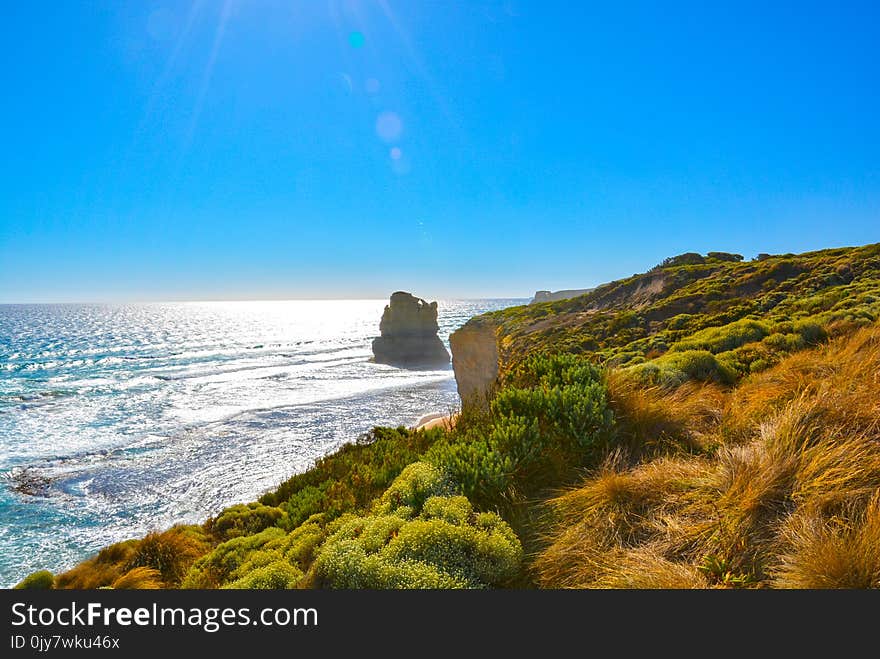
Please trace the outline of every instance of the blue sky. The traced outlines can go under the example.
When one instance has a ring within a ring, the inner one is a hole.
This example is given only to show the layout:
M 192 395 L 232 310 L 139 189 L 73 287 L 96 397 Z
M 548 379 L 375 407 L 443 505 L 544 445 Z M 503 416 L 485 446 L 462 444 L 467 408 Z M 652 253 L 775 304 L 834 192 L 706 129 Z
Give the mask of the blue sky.
M 402 287 L 425 297 L 529 296 L 537 288 L 585 287 L 645 270 L 666 256 L 686 251 L 789 252 L 880 241 L 880 10 L 876 3 L 594 3 L 507 1 L 228 0 L 132 2 L 62 1 L 8 4 L 0 32 L 2 103 L 0 107 L 0 302 L 325 297 L 383 297 Z

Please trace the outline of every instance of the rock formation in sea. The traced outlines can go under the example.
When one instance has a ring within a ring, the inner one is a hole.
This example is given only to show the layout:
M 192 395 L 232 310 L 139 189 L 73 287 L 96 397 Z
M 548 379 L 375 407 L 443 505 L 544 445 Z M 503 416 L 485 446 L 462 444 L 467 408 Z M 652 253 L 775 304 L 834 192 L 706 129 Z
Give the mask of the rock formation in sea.
M 435 366 L 449 363 L 450 356 L 445 346 L 438 336 L 437 309 L 437 301 L 429 303 L 406 292 L 398 291 L 391 295 L 390 302 L 385 308 L 380 324 L 381 336 L 374 339 L 372 345 L 375 362 L 410 367 L 423 366 Z

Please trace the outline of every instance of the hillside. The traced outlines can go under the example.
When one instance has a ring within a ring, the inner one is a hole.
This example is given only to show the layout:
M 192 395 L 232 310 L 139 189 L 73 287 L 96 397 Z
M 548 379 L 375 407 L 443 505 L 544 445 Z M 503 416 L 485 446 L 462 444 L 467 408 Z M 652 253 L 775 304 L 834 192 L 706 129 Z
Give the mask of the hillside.
M 453 361 L 465 404 L 454 426 L 427 430 L 377 428 L 252 503 L 232 507 L 200 526 L 182 526 L 112 546 L 67 573 L 30 575 L 23 587 L 205 588 L 614 587 L 880 587 L 880 293 L 880 244 L 795 255 L 767 256 L 747 262 L 726 253 L 677 256 L 646 272 L 568 300 L 518 307 L 474 318 L 452 336 Z
M 578 486 L 549 501 L 553 527 L 533 566 L 540 587 L 608 588 L 695 588 L 718 587 L 834 588 L 879 588 L 880 584 L 880 344 L 880 329 L 875 325 L 841 337 L 815 349 L 800 351 L 730 390 L 713 385 L 686 385 L 676 390 L 634 388 L 614 377 L 610 393 L 626 443 Z M 627 444 L 637 454 L 648 448 L 654 459 L 627 459 Z
M 742 261 L 739 255 L 715 252 L 706 256 L 687 254 L 668 259 L 645 273 L 603 285 L 585 295 L 567 300 L 511 308 L 474 318 L 450 338 L 461 398 L 485 392 L 499 374 L 528 354 L 540 351 L 585 354 L 593 361 L 617 368 L 639 367 L 639 371 L 653 381 L 685 376 L 730 383 L 740 376 L 769 367 L 785 355 L 821 340 L 829 332 L 873 322 L 880 314 L 880 243 L 856 248 L 838 248 L 796 255 L 762 255 L 754 261 Z

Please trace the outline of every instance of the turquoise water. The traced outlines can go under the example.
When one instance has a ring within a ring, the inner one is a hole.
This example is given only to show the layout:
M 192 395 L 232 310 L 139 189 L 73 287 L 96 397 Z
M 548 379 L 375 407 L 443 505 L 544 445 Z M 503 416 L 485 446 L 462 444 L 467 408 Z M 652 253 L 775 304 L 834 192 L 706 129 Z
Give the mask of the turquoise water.
M 371 363 L 370 340 L 376 335 L 385 300 L 336 301 L 217 302 L 125 305 L 0 305 L 0 586 L 10 586 L 35 569 L 65 570 L 104 545 L 178 523 L 198 523 L 229 504 L 253 499 L 374 425 L 412 424 L 424 413 L 452 410 L 458 403 L 452 369 L 414 371 Z M 477 313 L 522 303 L 526 300 L 441 300 L 438 307 L 441 339 Z

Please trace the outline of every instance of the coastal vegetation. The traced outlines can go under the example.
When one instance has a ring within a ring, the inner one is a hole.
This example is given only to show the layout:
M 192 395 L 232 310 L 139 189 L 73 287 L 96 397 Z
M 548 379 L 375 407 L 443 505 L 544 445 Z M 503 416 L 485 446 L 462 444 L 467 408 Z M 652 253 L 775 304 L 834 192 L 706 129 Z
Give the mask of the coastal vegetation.
M 180 526 L 107 547 L 92 558 L 57 576 L 44 571 L 27 577 L 19 587 L 92 588 L 485 588 L 489 587 L 606 588 L 880 588 L 880 245 L 743 260 L 740 255 L 715 252 L 674 256 L 644 274 L 604 285 L 578 298 L 511 308 L 471 320 L 496 327 L 501 368 L 486 405 L 465 405 L 453 426 L 427 429 L 376 428 L 251 503 L 232 506 L 201 525 Z
M 535 352 L 563 352 L 589 355 L 591 359 L 612 367 L 625 368 L 648 363 L 658 368 L 641 369 L 650 380 L 663 370 L 679 371 L 682 365 L 705 377 L 728 384 L 738 377 L 768 368 L 793 352 L 822 341 L 829 331 L 840 333 L 875 322 L 880 314 L 880 243 L 854 248 L 839 248 L 801 254 L 765 255 L 750 261 L 737 260 L 738 255 L 712 253 L 705 257 L 692 253 L 669 259 L 645 273 L 606 284 L 582 296 L 565 300 L 510 308 L 487 314 L 470 322 L 497 325 L 500 338 L 501 362 L 509 367 Z M 674 355 L 694 351 L 701 354 Z
M 546 587 L 709 587 L 858 588 L 880 587 L 880 380 L 880 328 L 872 326 L 835 339 L 818 349 L 804 350 L 729 390 L 710 384 L 674 391 L 659 389 L 627 389 L 618 400 L 620 413 L 629 415 L 628 425 L 660 428 L 671 438 L 678 438 L 682 450 L 662 449 L 653 460 L 635 459 L 624 452 L 611 452 L 586 480 L 547 502 L 553 527 L 534 564 L 536 584 Z

